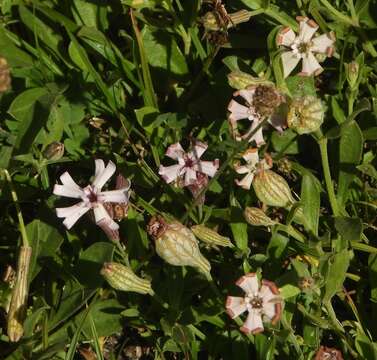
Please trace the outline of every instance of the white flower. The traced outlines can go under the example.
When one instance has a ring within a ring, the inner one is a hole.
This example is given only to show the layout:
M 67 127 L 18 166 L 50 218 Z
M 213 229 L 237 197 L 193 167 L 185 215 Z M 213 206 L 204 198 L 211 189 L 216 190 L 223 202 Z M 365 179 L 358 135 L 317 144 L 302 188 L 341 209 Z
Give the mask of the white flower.
M 179 180 L 184 177 L 184 186 L 188 186 L 196 184 L 201 179 L 197 179 L 200 172 L 211 177 L 213 177 L 218 169 L 219 165 L 218 159 L 211 161 L 202 161 L 200 158 L 206 150 L 208 146 L 204 143 L 196 141 L 193 147 L 193 150 L 186 153 L 181 146 L 180 143 L 176 143 L 169 146 L 165 155 L 178 162 L 178 164 L 166 167 L 161 165 L 159 169 L 159 173 L 166 182 L 166 183 L 170 183 L 175 180 Z
M 245 333 L 251 333 L 255 334 L 264 331 L 263 322 L 270 321 L 274 326 L 280 318 L 282 309 L 282 300 L 279 295 L 279 291 L 275 283 L 263 279 L 261 287 L 259 285 L 257 277 L 255 273 L 248 273 L 240 278 L 236 283 L 240 287 L 245 291 L 245 297 L 236 297 L 228 296 L 226 302 L 226 307 L 228 315 L 233 319 L 237 317 L 246 311 L 248 312 L 247 318 L 240 330 Z
M 296 18 L 299 23 L 299 33 L 297 36 L 292 29 L 288 27 L 282 29 L 277 36 L 277 44 L 290 49 L 282 54 L 282 60 L 284 75 L 285 78 L 290 74 L 302 59 L 302 70 L 298 75 L 306 76 L 317 75 L 323 71 L 323 69 L 316 58 L 315 54 L 322 54 L 331 57 L 334 51 L 335 34 L 332 32 L 313 37 L 319 26 L 312 20 L 310 20 L 306 17 L 299 17 Z
M 263 131 L 261 126 L 251 138 L 250 135 L 255 130 L 266 117 L 268 121 L 277 131 L 282 132 L 286 124 L 285 117 L 278 113 L 278 108 L 285 100 L 283 95 L 272 85 L 254 85 L 237 91 L 232 95 L 235 97 L 241 97 L 245 104 L 244 105 L 239 103 L 233 99 L 229 102 L 228 108 L 229 114 L 228 119 L 233 133 L 236 140 L 239 141 L 249 138 L 249 142 L 254 141 L 258 147 L 259 146 L 265 143 L 263 136 Z M 245 134 L 241 135 L 238 130 L 238 126 L 237 122 L 242 119 L 247 119 L 253 122 Z
M 235 179 L 236 184 L 244 189 L 249 190 L 255 175 L 258 172 L 265 169 L 270 169 L 272 165 L 269 157 L 267 162 L 265 159 L 259 160 L 258 148 L 250 148 L 244 152 L 242 156 L 246 163 L 247 164 L 243 165 L 236 163 L 234 167 L 236 172 L 239 174 L 246 174 L 241 180 Z
M 53 194 L 58 195 L 65 197 L 81 199 L 81 201 L 74 205 L 69 207 L 61 208 L 56 209 L 57 216 L 64 219 L 63 224 L 69 229 L 76 223 L 79 218 L 92 209 L 94 213 L 95 222 L 105 231 L 108 236 L 113 232 L 118 230 L 119 226 L 110 216 L 103 205 L 106 203 L 128 203 L 128 191 L 130 187 L 130 182 L 124 187 L 120 189 L 109 191 L 101 191 L 105 184 L 115 172 L 116 168 L 115 164 L 110 160 L 106 167 L 103 160 L 95 160 L 95 174 L 92 183 L 84 188 L 77 185 L 68 172 L 63 173 L 60 177 L 61 184 L 55 184 Z

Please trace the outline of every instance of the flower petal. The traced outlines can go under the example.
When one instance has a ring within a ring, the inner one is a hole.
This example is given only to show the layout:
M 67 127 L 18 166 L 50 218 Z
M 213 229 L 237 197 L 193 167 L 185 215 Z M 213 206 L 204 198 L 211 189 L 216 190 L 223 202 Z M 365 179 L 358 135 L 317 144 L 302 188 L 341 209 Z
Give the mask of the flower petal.
M 249 190 L 251 187 L 252 182 L 254 178 L 254 172 L 250 172 L 240 180 L 236 179 L 235 182 L 236 184 L 244 189 Z
M 104 161 L 101 159 L 96 159 L 95 162 L 95 173 L 94 178 L 96 178 L 104 171 L 105 167 Z
M 90 210 L 90 208 L 91 207 L 80 205 L 85 203 L 80 203 L 71 207 L 65 208 L 57 208 L 56 211 L 58 217 L 65 217 L 65 219 L 63 223 L 66 227 L 69 230 L 86 212 Z
M 198 166 L 197 164 L 198 170 L 199 171 L 207 175 L 210 177 L 213 177 L 217 171 L 219 166 L 219 160 L 217 159 L 213 161 L 199 161 Z
M 253 310 L 250 310 L 247 318 L 244 324 L 239 330 L 247 334 L 250 333 L 256 334 L 262 332 L 264 329 L 261 315 L 258 311 L 251 309 Z
M 294 39 L 295 41 L 296 36 L 294 32 L 291 28 L 287 27 L 285 27 L 278 33 L 277 38 L 277 45 L 281 45 L 289 47 L 293 44 Z
M 197 159 L 201 158 L 201 157 L 206 150 L 207 150 L 208 146 L 207 144 L 199 141 L 195 141 L 193 148 L 193 151 L 190 152 L 191 156 L 192 154 L 194 158 Z
M 250 138 L 250 134 L 255 131 L 259 124 L 259 121 L 256 121 L 254 120 L 248 131 L 243 135 L 242 134 L 241 139 L 245 140 L 249 138 L 249 142 L 255 141 L 256 144 L 259 148 L 259 146 L 264 144 L 265 142 L 263 136 L 263 132 L 262 125 Z
M 238 297 L 228 296 L 226 300 L 226 304 L 225 306 L 227 310 L 228 315 L 233 319 L 237 317 L 248 309 L 247 308 L 245 301 L 246 300 L 242 297 Z
M 243 119 L 249 118 L 250 114 L 249 113 L 249 108 L 245 106 L 240 104 L 234 100 L 231 100 L 228 106 L 228 111 L 230 111 L 230 114 L 228 118 L 231 121 L 237 121 Z
M 236 165 L 234 168 L 237 173 L 240 174 L 246 174 L 252 171 L 249 166 L 243 165 Z
M 292 51 L 288 51 L 283 53 L 282 52 L 281 58 L 283 67 L 284 77 L 285 78 L 292 72 L 299 62 L 300 61 L 300 57 Z
M 74 198 L 81 198 L 84 193 L 83 192 L 80 188 L 80 190 L 63 185 L 56 184 L 54 185 L 53 194 L 65 197 Z
M 191 185 L 195 183 L 197 179 L 197 173 L 194 169 L 187 167 L 185 169 L 185 173 L 184 186 L 186 186 Z
M 172 159 L 177 160 L 181 158 L 182 158 L 185 153 L 182 147 L 179 142 L 169 146 L 166 151 L 165 155 L 171 158 Z
M 245 292 L 245 293 L 254 295 L 258 294 L 259 286 L 258 280 L 256 274 L 254 273 L 248 273 L 243 276 L 236 281 L 236 285 L 242 288 Z
M 314 34 L 318 29 L 320 27 L 312 20 L 307 19 L 309 18 L 303 17 L 298 17 L 299 24 L 300 28 L 298 38 L 299 36 L 300 42 L 308 43 L 312 38 Z
M 309 52 L 303 58 L 303 65 L 301 73 L 298 75 L 305 76 L 318 75 L 319 73 L 323 71 L 323 69 L 317 60 L 313 53 Z
M 166 183 L 170 183 L 177 179 L 180 175 L 181 169 L 182 171 L 182 166 L 178 164 L 178 165 L 167 166 L 167 167 L 160 165 L 159 169 L 159 173 Z
M 276 315 L 276 304 L 272 302 L 270 302 L 263 305 L 263 314 L 271 321 Z
M 77 189 L 75 190 L 80 191 L 82 190 L 80 186 L 74 181 L 68 172 L 64 172 L 60 177 L 60 182 L 61 180 L 62 184 L 73 189 Z
M 323 53 L 328 55 L 326 56 L 331 56 L 334 50 L 334 45 L 335 39 L 333 33 L 326 33 L 328 34 L 323 34 L 314 38 L 312 41 L 312 44 L 311 51 L 319 53 Z
M 233 96 L 240 96 L 245 99 L 248 104 L 250 105 L 253 103 L 253 99 L 255 92 L 256 87 L 251 87 L 247 89 L 242 89 L 234 93 Z
M 97 173 L 92 183 L 92 186 L 96 188 L 97 190 L 101 190 L 104 185 L 111 177 L 115 172 L 116 170 L 116 165 L 111 161 L 109 161 L 106 167 L 101 172 Z
M 103 202 L 125 203 L 128 202 L 127 190 L 119 189 L 121 190 L 115 190 L 100 192 L 97 196 L 98 201 Z
M 107 223 L 110 229 L 113 230 L 117 230 L 119 229 L 119 225 L 114 221 L 113 221 L 108 213 L 102 204 L 98 203 L 96 204 L 98 205 L 93 208 L 95 219 L 96 224 L 100 223 L 103 220 L 107 221 Z
M 249 164 L 255 166 L 256 166 L 259 161 L 259 157 L 258 150 L 257 148 L 250 148 L 244 152 L 242 156 L 245 161 Z

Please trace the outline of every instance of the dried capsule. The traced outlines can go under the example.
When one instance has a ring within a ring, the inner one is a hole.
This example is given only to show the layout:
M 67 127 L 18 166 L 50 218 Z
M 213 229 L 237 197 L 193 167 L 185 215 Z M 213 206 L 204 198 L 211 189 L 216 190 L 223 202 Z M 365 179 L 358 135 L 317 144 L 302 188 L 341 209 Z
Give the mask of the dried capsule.
M 244 216 L 247 222 L 252 225 L 257 226 L 271 226 L 277 224 L 277 222 L 273 220 L 264 213 L 261 209 L 254 207 L 247 207 L 244 211 Z
M 233 247 L 233 245 L 228 237 L 225 237 L 219 234 L 215 231 L 203 225 L 196 225 L 191 227 L 191 229 L 195 236 L 201 240 L 202 241 L 210 245 L 215 245 L 227 247 Z
M 310 133 L 317 130 L 322 124 L 324 120 L 325 108 L 321 100 L 314 96 L 305 96 L 299 97 L 293 99 L 289 107 L 287 118 L 288 127 L 294 130 L 299 134 L 305 134 Z
M 191 230 L 190 230 L 179 222 L 173 222 L 169 223 L 161 216 L 154 216 L 149 222 L 147 230 L 155 241 L 155 246 L 157 254 L 169 264 L 177 266 L 191 266 L 196 268 L 207 276 L 209 276 L 211 267 L 207 259 L 201 254 L 197 240 Z
M 255 192 L 259 200 L 267 205 L 286 208 L 290 208 L 295 202 L 293 197 L 289 186 L 285 179 L 271 170 L 265 170 L 257 173 L 254 179 L 252 184 Z
M 154 293 L 151 287 L 151 283 L 149 280 L 143 279 L 139 277 L 129 268 L 119 263 L 113 262 L 108 262 L 103 265 L 101 271 L 101 275 L 103 275 L 106 280 L 114 289 L 123 291 L 136 292 L 142 294 L 148 294 L 153 295 Z
M 26 317 L 28 290 L 28 278 L 32 248 L 28 246 L 22 246 L 20 249 L 15 286 L 12 290 L 12 295 L 7 320 L 7 333 L 10 341 L 15 342 L 19 341 L 24 332 L 23 324 Z

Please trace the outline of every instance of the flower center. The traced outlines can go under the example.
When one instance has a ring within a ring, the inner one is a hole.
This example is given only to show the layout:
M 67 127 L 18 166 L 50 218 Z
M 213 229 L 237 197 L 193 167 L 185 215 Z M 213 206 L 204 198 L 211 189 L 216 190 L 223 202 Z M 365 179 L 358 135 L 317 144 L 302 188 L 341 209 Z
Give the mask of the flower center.
M 253 309 L 262 309 L 263 307 L 263 299 L 261 297 L 257 296 L 254 296 L 248 299 L 249 303 Z
M 185 159 L 185 167 L 192 168 L 194 165 L 194 160 L 188 157 L 186 158 Z
M 96 191 L 89 185 L 84 189 L 84 190 L 86 197 L 90 203 L 94 203 L 98 201 L 98 199 Z
M 312 45 L 312 43 L 310 42 L 302 42 L 300 43 L 299 43 L 297 48 L 298 48 L 299 53 L 304 54 L 308 53 L 309 52 Z

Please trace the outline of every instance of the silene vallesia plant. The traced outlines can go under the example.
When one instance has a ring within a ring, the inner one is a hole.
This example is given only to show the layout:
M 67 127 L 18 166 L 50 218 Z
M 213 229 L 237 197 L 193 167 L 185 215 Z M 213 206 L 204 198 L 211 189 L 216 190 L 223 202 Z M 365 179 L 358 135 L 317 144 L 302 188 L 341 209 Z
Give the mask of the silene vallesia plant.
M 119 240 L 119 225 L 113 220 L 117 215 L 114 210 L 113 204 L 120 206 L 125 209 L 129 200 L 131 182 L 120 176 L 117 180 L 117 187 L 115 190 L 101 191 L 105 184 L 114 174 L 116 170 L 115 164 L 110 160 L 105 168 L 104 160 L 98 159 L 95 162 L 95 172 L 93 180 L 90 184 L 83 188 L 76 184 L 68 172 L 63 173 L 60 177 L 61 184 L 55 184 L 53 191 L 54 194 L 64 197 L 80 199 L 81 201 L 72 206 L 61 208 L 56 208 L 56 213 L 59 218 L 64 218 L 63 224 L 69 229 L 85 214 L 92 209 L 95 223 L 102 229 L 111 240 Z

